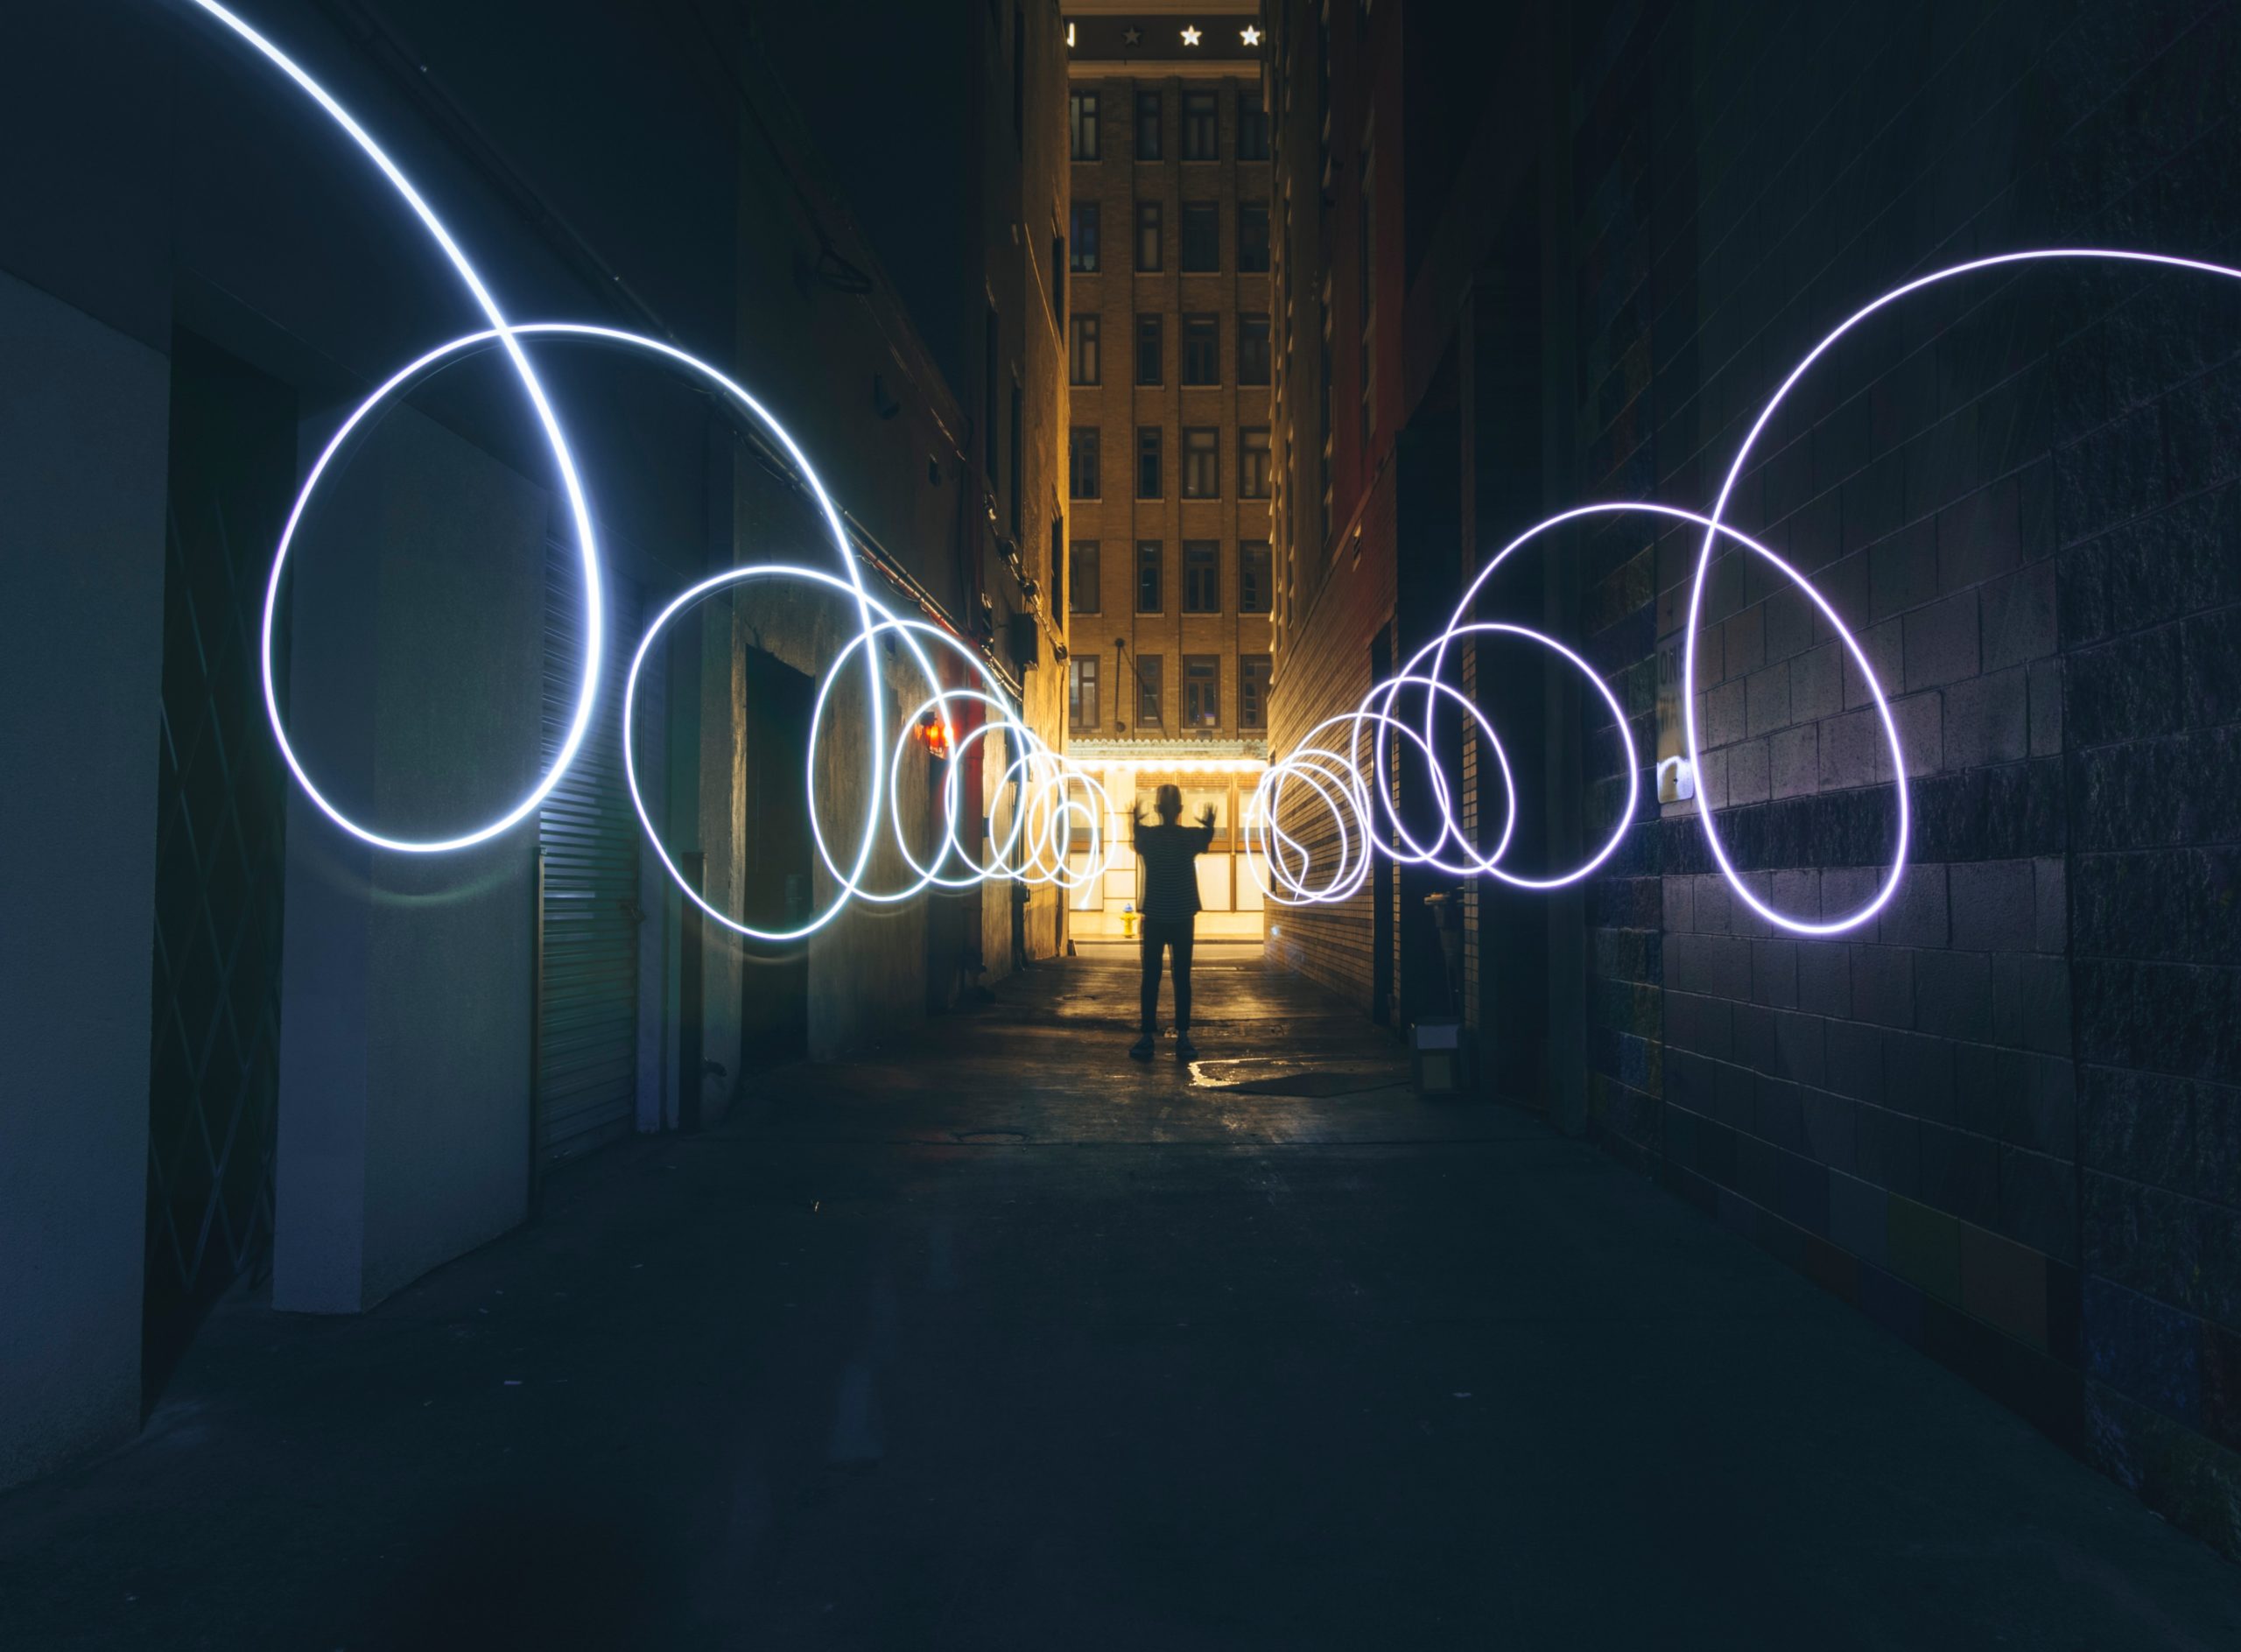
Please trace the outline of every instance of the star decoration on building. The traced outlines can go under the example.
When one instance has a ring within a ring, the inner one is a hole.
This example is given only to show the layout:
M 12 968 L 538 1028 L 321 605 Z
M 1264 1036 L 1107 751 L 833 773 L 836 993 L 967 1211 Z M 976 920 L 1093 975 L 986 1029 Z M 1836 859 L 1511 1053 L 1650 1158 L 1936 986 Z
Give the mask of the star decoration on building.
M 1141 29 L 1132 25 L 1124 30 L 1122 37 L 1124 45 L 1133 47 L 1141 42 L 1142 35 Z
M 1242 43 L 1247 46 L 1257 46 L 1261 41 L 1261 32 L 1256 26 L 1247 25 L 1240 32 Z
M 1201 32 L 1194 26 L 1185 26 L 1181 32 L 1181 36 L 1184 45 L 1196 47 L 1201 38 Z

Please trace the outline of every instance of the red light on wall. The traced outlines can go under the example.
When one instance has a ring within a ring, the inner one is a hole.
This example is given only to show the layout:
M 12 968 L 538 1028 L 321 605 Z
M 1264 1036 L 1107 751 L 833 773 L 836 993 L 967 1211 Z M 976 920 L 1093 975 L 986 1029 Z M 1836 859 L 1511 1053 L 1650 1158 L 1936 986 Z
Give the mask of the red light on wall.
M 932 756 L 938 759 L 947 759 L 952 754 L 953 736 L 949 726 L 936 714 L 930 712 L 920 720 L 915 729 L 917 736 Z

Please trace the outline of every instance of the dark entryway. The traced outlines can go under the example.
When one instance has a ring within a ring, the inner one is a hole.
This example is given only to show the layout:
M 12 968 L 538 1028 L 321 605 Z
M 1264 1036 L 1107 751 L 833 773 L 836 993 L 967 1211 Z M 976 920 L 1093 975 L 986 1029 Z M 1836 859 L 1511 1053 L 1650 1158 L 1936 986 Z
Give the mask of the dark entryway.
M 745 922 L 765 930 L 797 927 L 811 916 L 814 903 L 813 848 L 804 807 L 809 727 L 813 697 L 812 679 L 760 649 L 744 650 L 746 840 L 740 917 Z M 806 1052 L 808 1027 L 808 944 L 767 945 L 742 942 L 741 1056 L 750 1065 L 797 1058 Z
M 269 1267 L 271 1236 L 285 807 L 285 771 L 264 721 L 258 645 L 266 572 L 292 499 L 296 476 L 297 411 L 294 392 L 190 333 L 179 332 L 172 348 L 162 692 L 158 721 L 158 826 L 143 1343 L 144 1398 L 152 1402 L 210 1304 L 238 1277 Z M 285 696 L 285 656 L 276 673 Z

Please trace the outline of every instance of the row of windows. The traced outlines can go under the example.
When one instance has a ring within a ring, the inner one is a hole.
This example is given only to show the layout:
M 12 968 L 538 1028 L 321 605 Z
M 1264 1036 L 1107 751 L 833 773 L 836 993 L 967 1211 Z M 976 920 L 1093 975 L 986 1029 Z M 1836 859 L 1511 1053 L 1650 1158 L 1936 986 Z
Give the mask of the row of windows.
M 1186 201 L 1180 204 L 1180 270 L 1185 273 L 1220 273 L 1219 203 Z M 1266 201 L 1237 203 L 1237 271 L 1246 273 L 1266 273 L 1270 268 L 1269 207 Z M 1101 212 L 1099 201 L 1077 199 L 1071 208 L 1068 264 L 1075 274 L 1101 271 Z M 1164 270 L 1163 202 L 1141 200 L 1135 203 L 1134 270 L 1155 274 Z
M 1222 497 L 1219 431 L 1214 427 L 1184 427 L 1182 431 L 1180 496 L 1185 499 L 1217 499 Z M 1073 500 L 1101 499 L 1101 432 L 1098 426 L 1077 425 L 1071 430 L 1069 450 L 1069 493 Z M 1239 430 L 1238 497 L 1247 500 L 1269 498 L 1272 472 L 1269 428 L 1246 427 Z M 1164 432 L 1160 426 L 1140 426 L 1136 437 L 1135 498 L 1156 501 L 1165 497 Z
M 1182 542 L 1183 612 L 1186 614 L 1219 614 L 1223 612 L 1219 540 L 1188 539 Z M 1264 615 L 1272 609 L 1272 550 L 1268 540 L 1248 539 L 1238 543 L 1239 612 Z M 1067 573 L 1072 614 L 1098 614 L 1101 608 L 1101 544 L 1095 540 L 1076 540 L 1071 546 Z M 1134 611 L 1142 615 L 1163 615 L 1165 611 L 1165 559 L 1163 540 L 1147 539 L 1135 542 Z
M 1187 654 L 1181 657 L 1181 728 L 1218 728 L 1222 726 L 1220 657 Z M 1104 733 L 1100 657 L 1077 654 L 1069 660 L 1069 724 L 1074 733 L 1087 735 Z M 1238 729 L 1266 730 L 1273 661 L 1269 655 L 1240 656 Z M 1133 657 L 1133 669 L 1122 668 L 1134 679 L 1135 722 L 1138 728 L 1166 727 L 1163 657 L 1139 654 Z
M 1216 161 L 1220 158 L 1217 92 L 1212 89 L 1188 89 L 1180 94 L 1180 158 L 1188 162 Z M 1071 158 L 1078 162 L 1102 159 L 1102 95 L 1098 90 L 1077 89 L 1069 95 Z M 1269 158 L 1269 123 L 1261 92 L 1256 87 L 1236 88 L 1236 159 L 1242 161 L 1267 161 Z M 1164 159 L 1163 122 L 1164 95 L 1159 88 L 1138 88 L 1134 95 L 1134 158 L 1141 162 Z
M 1199 313 L 1181 317 L 1181 383 L 1185 386 L 1217 386 L 1222 383 L 1220 362 L 1220 317 Z M 1266 313 L 1242 313 L 1238 316 L 1236 383 L 1245 386 L 1265 386 L 1271 382 L 1271 320 Z M 1071 316 L 1069 333 L 1070 382 L 1077 386 L 1102 383 L 1101 316 L 1092 313 Z M 1166 383 L 1163 346 L 1165 318 L 1156 313 L 1139 313 L 1135 320 L 1134 382 L 1137 386 L 1161 386 Z

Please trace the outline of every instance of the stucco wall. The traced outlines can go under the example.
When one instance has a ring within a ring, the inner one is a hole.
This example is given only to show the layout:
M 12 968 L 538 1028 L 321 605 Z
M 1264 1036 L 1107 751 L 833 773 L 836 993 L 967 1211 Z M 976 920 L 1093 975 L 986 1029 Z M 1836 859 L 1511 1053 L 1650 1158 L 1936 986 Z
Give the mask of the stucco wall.
M 164 356 L 15 279 L 0 274 L 0 1043 L 8 1051 L 0 1105 L 0 1486 L 26 1477 L 137 1424 L 147 1136 L 151 972 L 168 370 Z
M 298 794 L 291 810 L 285 941 L 274 1300 L 282 1308 L 351 1312 L 520 1220 L 526 1203 L 534 824 L 457 854 L 427 857 L 376 851 L 342 833 Z M 337 803 L 384 832 L 458 831 L 502 810 L 537 779 L 547 496 L 544 489 L 409 410 L 392 416 L 334 482 L 334 498 L 308 521 L 292 580 L 290 727 L 301 756 Z

